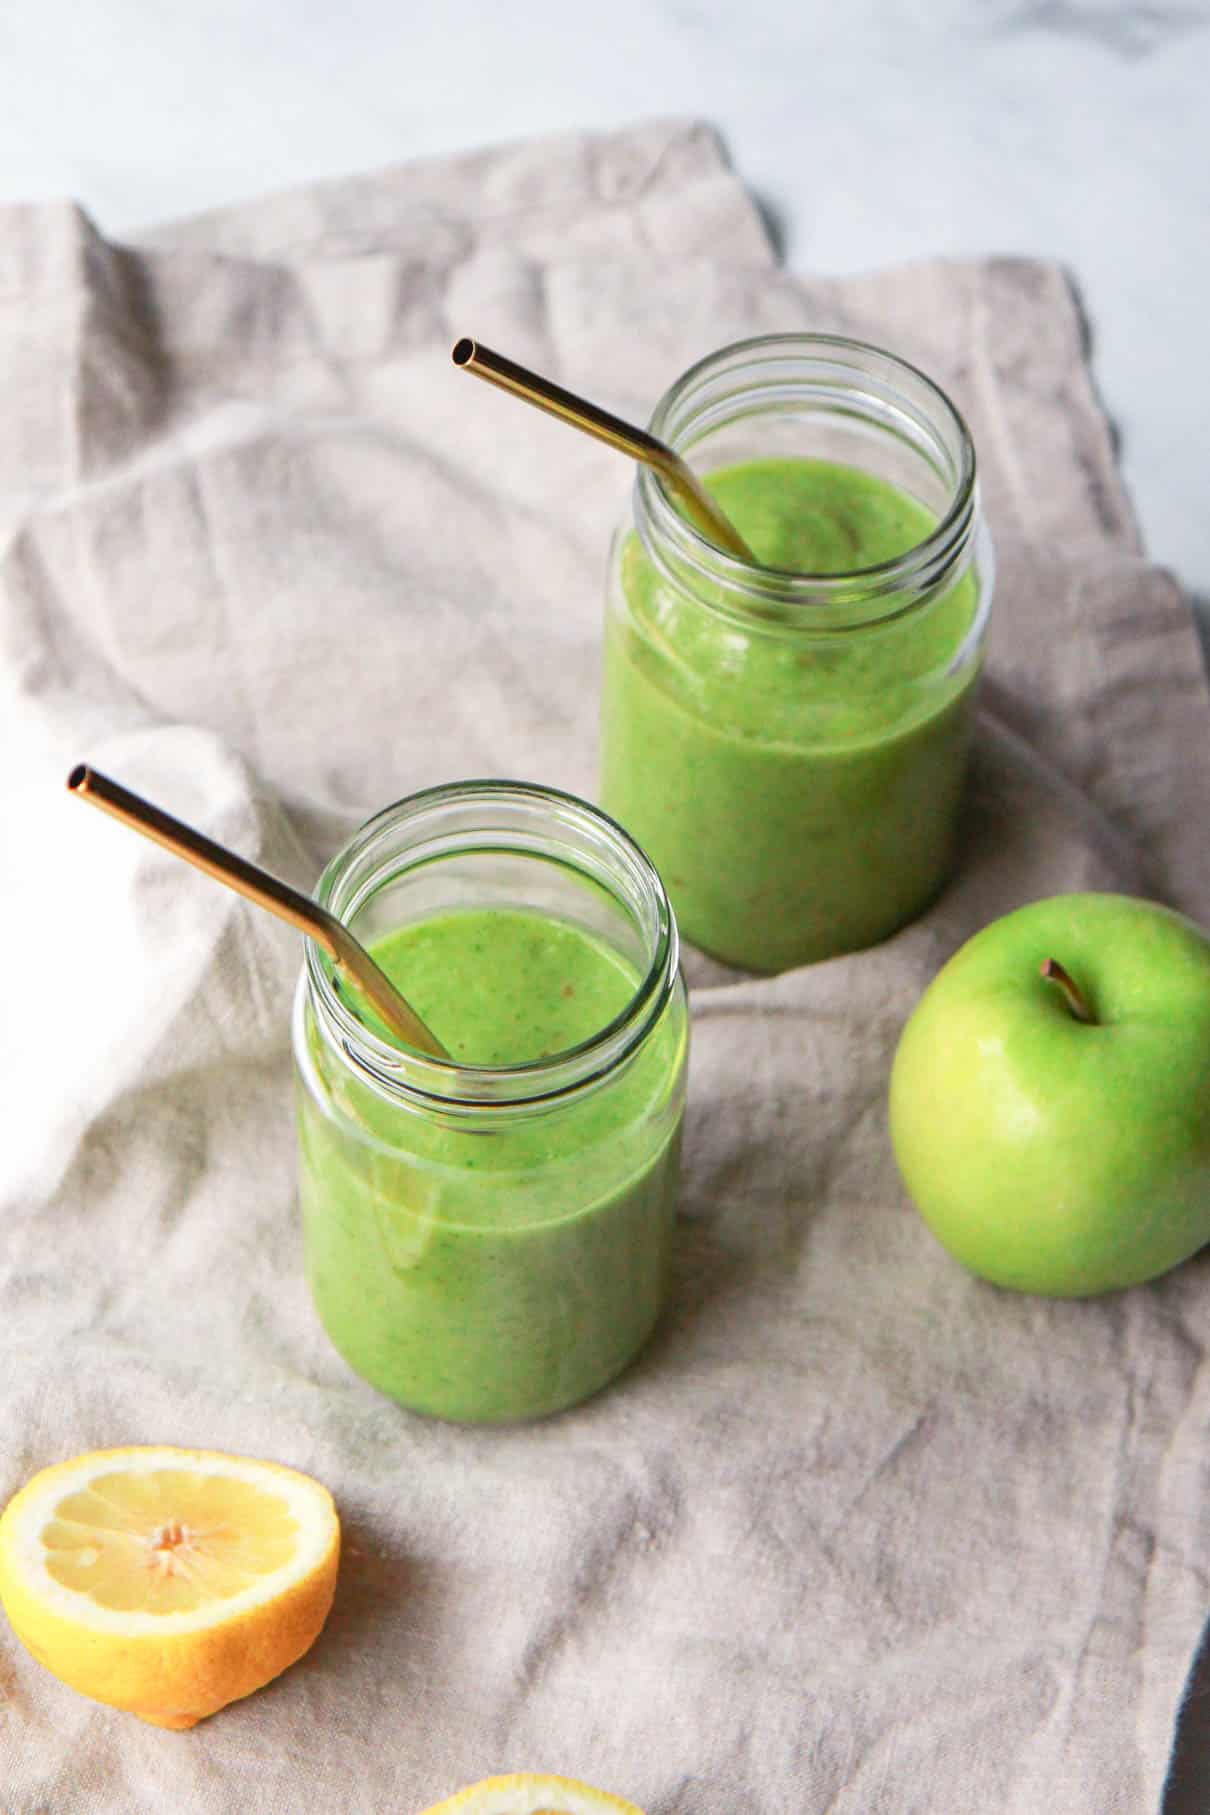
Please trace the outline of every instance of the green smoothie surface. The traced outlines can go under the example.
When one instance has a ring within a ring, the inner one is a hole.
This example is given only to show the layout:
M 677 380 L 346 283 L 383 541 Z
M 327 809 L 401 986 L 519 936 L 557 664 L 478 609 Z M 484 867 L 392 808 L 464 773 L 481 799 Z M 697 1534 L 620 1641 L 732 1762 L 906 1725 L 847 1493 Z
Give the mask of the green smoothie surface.
M 507 1067 L 527 1064 L 571 1050 L 601 1031 L 623 1011 L 638 987 L 635 974 L 616 953 L 578 927 L 521 908 L 459 908 L 400 928 L 371 946 L 373 958 L 461 1064 L 476 1067 Z
M 648 634 L 669 695 L 708 721 L 748 738 L 774 742 L 852 745 L 885 737 L 887 729 L 938 709 L 933 681 L 957 653 L 978 612 L 978 593 L 969 571 L 940 595 L 900 611 L 890 599 L 885 622 L 830 630 L 824 608 L 809 603 L 785 608 L 784 622 L 772 626 L 755 615 L 742 645 L 721 590 L 713 611 L 709 584 L 698 601 L 687 601 L 653 566 L 637 535 L 629 538 L 622 554 L 622 585 L 639 635 Z M 763 564 L 800 576 L 830 578 L 891 562 L 928 539 L 938 519 L 927 507 L 888 481 L 852 466 L 814 459 L 778 457 L 740 463 L 703 476 L 705 482 Z
M 623 1013 L 639 986 L 639 976 L 623 956 L 582 926 L 522 906 L 456 907 L 404 925 L 370 943 L 369 952 L 461 1065 L 505 1069 L 556 1058 L 598 1035 Z M 560 1113 L 505 1115 L 488 1142 L 409 1111 L 355 1078 L 334 1078 L 333 1085 L 349 1121 L 389 1148 L 405 1147 L 412 1164 L 433 1166 L 443 1175 L 440 1191 L 410 1194 L 412 1212 L 464 1226 L 525 1225 L 557 1219 L 570 1212 L 565 1168 L 577 1165 L 586 1181 L 600 1171 L 614 1176 L 652 1103 L 659 1100 L 680 1048 L 670 1026 L 664 1026 L 605 1088 L 574 1096 Z M 488 1188 L 487 1179 L 504 1174 L 530 1176 L 525 1193 L 509 1199 Z M 369 1026 L 390 1040 L 373 1011 L 358 1001 L 358 1011 Z M 640 1136 L 633 1163 L 640 1166 L 647 1142 Z
M 816 459 L 782 457 L 742 462 L 707 475 L 705 483 L 762 565 L 799 574 L 832 576 L 871 567 L 896 559 L 926 540 L 936 526 L 936 518 L 921 504 L 887 481 L 854 467 Z

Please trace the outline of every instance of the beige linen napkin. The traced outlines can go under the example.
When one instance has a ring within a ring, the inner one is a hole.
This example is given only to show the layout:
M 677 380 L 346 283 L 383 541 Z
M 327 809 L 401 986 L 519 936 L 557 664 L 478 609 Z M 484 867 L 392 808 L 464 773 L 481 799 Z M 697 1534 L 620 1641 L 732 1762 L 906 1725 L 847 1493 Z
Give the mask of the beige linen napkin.
M 1039 894 L 1094 886 L 1151 892 L 1210 922 L 1210 711 L 1185 605 L 1143 557 L 1084 365 L 1079 314 L 1059 272 L 1031 262 L 933 263 L 846 280 L 795 282 L 776 269 L 756 214 L 703 128 L 662 123 L 423 164 L 232 209 L 118 248 L 69 206 L 0 213 L 0 700 L 4 1141 L 0 1151 L 0 1497 L 41 1466 L 89 1446 L 165 1441 L 251 1452 L 311 1470 L 336 1493 L 349 1542 L 332 1620 L 312 1655 L 268 1690 L 183 1736 L 154 1730 L 73 1696 L 0 1631 L 0 1807 L 9 1815 L 150 1810 L 411 1812 L 489 1771 L 540 1767 L 589 1778 L 665 1815 L 1118 1815 L 1156 1809 L 1177 1704 L 1206 1605 L 1209 1264 L 1199 1259 L 1157 1285 L 1086 1305 L 1013 1298 L 971 1280 L 934 1245 L 900 1192 L 885 1136 L 884 1089 L 896 1033 L 935 967 L 983 921 Z M 420 785 L 474 774 L 520 775 L 592 794 L 602 569 L 631 478 L 617 457 L 453 372 L 448 343 L 471 331 L 637 418 L 692 359 L 736 336 L 804 327 L 878 339 L 933 371 L 971 416 L 999 555 L 997 614 L 960 874 L 929 916 L 877 951 L 757 982 L 690 959 L 696 1026 L 682 1221 L 671 1310 L 643 1360 L 600 1399 L 540 1426 L 474 1432 L 411 1417 L 358 1381 L 328 1348 L 301 1281 L 286 1018 L 300 951 L 288 932 L 66 799 L 62 776 L 83 756 L 305 885 L 361 816 Z

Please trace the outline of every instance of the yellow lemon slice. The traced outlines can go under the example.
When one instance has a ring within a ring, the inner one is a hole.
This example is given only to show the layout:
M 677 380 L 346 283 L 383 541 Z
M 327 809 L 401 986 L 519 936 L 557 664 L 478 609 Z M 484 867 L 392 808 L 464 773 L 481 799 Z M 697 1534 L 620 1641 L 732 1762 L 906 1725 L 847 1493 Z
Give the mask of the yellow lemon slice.
M 306 1652 L 321 1630 L 333 1598 L 339 1554 L 339 1522 L 329 1493 L 309 1477 L 274 1464 L 211 1452 L 165 1447 L 95 1451 L 41 1471 L 13 1498 L 0 1518 L 0 1600 L 18 1637 L 38 1661 L 77 1691 L 163 1727 L 185 1728 L 263 1686 Z
M 495 1777 L 470 1787 L 426 1811 L 421 1815 L 643 1815 L 643 1811 L 633 1804 L 568 1778 L 542 1774 L 522 1773 Z

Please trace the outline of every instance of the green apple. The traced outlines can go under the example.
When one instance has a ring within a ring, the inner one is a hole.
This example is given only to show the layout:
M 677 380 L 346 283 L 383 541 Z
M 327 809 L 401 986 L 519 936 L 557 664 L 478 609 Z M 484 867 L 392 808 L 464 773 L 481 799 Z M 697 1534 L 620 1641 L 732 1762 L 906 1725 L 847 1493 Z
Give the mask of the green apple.
M 971 1271 L 1005 1288 L 1064 1297 L 1094 1294 L 1144 1282 L 1172 1268 L 1210 1240 L 1210 938 L 1185 917 L 1152 903 L 1112 894 L 1072 894 L 1035 902 L 987 926 L 958 951 L 928 987 L 904 1029 L 894 1058 L 890 1087 L 890 1134 L 902 1178 L 922 1217 L 939 1241 Z

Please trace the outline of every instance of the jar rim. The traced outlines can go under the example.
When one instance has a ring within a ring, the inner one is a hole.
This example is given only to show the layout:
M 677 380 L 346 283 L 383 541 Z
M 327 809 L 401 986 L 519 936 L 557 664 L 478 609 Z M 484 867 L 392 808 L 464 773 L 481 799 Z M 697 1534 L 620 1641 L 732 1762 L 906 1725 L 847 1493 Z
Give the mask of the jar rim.
M 835 355 L 856 376 L 862 372 L 852 355 L 922 387 L 956 446 L 956 471 L 947 507 L 927 537 L 892 558 L 865 566 L 824 573 L 754 565 L 719 547 L 679 510 L 665 478 L 650 467 L 640 466 L 635 482 L 635 518 L 648 555 L 656 561 L 652 532 L 674 547 L 677 556 L 710 583 L 747 597 L 756 611 L 762 606 L 857 606 L 889 601 L 887 608 L 846 621 L 797 626 L 832 631 L 858 627 L 899 615 L 947 582 L 976 530 L 978 477 L 974 443 L 964 416 L 942 387 L 916 364 L 876 344 L 841 335 L 792 332 L 751 337 L 714 350 L 688 368 L 658 400 L 648 425 L 649 431 L 681 452 L 684 434 L 694 426 L 692 415 L 670 433 L 669 424 L 678 405 L 731 364 Z
M 330 959 L 314 941 L 306 939 L 303 971 L 308 1001 L 324 1036 L 382 1093 L 403 1103 L 464 1113 L 516 1109 L 550 1103 L 587 1090 L 618 1069 L 638 1048 L 672 995 L 679 969 L 679 940 L 674 914 L 658 873 L 633 838 L 604 810 L 563 790 L 536 783 L 498 779 L 472 779 L 423 789 L 386 806 L 365 822 L 329 861 L 316 884 L 315 898 L 342 920 L 355 914 L 378 890 L 413 867 L 476 851 L 496 850 L 579 868 L 566 856 L 510 841 L 507 831 L 484 826 L 450 835 L 449 849 L 425 851 L 425 840 L 417 840 L 411 861 L 397 848 L 373 868 L 374 847 L 411 820 L 419 827 L 443 809 L 479 805 L 486 810 L 541 808 L 553 810 L 556 824 L 595 834 L 619 877 L 611 892 L 624 907 L 631 908 L 622 886 L 627 881 L 647 918 L 642 930 L 651 956 L 627 1003 L 611 1021 L 571 1048 L 520 1064 L 485 1067 L 437 1057 L 381 1037 L 354 1013 L 339 989 Z M 346 901 L 339 886 L 369 859 L 371 867 Z M 598 886 L 611 887 L 599 868 L 582 868 L 581 875 Z

